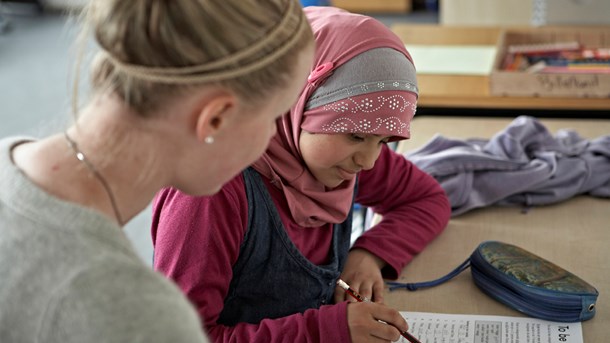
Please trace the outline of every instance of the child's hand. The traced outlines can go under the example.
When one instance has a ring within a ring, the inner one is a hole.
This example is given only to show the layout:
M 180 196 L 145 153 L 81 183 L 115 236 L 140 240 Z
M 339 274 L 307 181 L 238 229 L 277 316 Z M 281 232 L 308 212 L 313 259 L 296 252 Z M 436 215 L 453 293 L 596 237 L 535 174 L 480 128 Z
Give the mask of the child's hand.
M 351 287 L 361 295 L 366 297 L 377 303 L 383 303 L 384 282 L 381 273 L 381 269 L 385 266 L 385 262 L 376 256 L 365 250 L 361 249 L 354 249 L 349 252 L 345 266 L 340 278 L 348 283 Z M 337 287 L 334 298 L 336 304 L 345 300 L 355 301 L 350 296 L 341 289 Z
M 408 326 L 405 320 L 398 311 L 381 304 L 366 302 L 350 303 L 347 307 L 347 317 L 349 330 L 352 342 L 357 343 L 364 342 L 397 341 L 400 337 L 400 331 L 406 331 Z M 380 320 L 386 323 L 379 322 Z

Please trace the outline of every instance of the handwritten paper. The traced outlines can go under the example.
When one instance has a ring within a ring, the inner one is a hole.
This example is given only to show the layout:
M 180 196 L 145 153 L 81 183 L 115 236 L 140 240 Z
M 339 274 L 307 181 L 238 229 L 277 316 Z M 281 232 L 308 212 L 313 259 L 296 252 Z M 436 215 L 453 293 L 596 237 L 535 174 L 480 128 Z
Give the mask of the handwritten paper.
M 422 342 L 429 343 L 583 343 L 581 323 L 563 323 L 523 317 L 443 314 L 416 312 L 400 312 L 409 324 L 409 332 Z M 409 343 L 406 339 L 402 338 L 398 342 Z
M 490 75 L 496 55 L 496 46 L 480 45 L 407 45 L 406 47 L 413 59 L 418 74 L 435 74 L 458 75 Z

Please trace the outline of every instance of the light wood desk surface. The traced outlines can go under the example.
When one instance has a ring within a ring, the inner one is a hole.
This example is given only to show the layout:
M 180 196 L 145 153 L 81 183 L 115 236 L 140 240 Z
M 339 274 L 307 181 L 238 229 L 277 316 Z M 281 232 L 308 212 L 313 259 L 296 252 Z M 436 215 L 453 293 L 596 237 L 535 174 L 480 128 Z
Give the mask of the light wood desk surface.
M 417 74 L 420 93 L 417 106 L 424 107 L 469 108 L 527 109 L 551 110 L 555 109 L 568 110 L 578 109 L 585 110 L 610 110 L 610 99 L 606 98 L 511 97 L 494 96 L 490 94 L 489 76 L 447 75 Z M 426 45 L 496 45 L 502 31 L 499 27 L 459 27 L 431 25 L 395 24 L 392 29 L 408 47 L 409 44 Z M 418 61 L 414 61 L 416 66 Z
M 428 281 L 444 275 L 455 268 L 469 256 L 480 243 L 486 240 L 496 240 L 518 245 L 565 268 L 586 280 L 599 290 L 596 315 L 593 319 L 583 322 L 583 335 L 586 343 L 608 342 L 610 335 L 610 200 L 583 196 L 579 196 L 564 202 L 549 206 L 531 208 L 527 214 L 522 214 L 519 207 L 489 207 L 472 211 L 452 219 L 444 232 L 438 237 L 404 269 L 398 281 L 405 282 Z M 410 292 L 402 289 L 390 292 L 386 290 L 385 301 L 387 305 L 402 311 L 519 316 L 523 315 L 490 298 L 475 286 L 468 269 L 452 280 L 437 287 Z M 398 149 L 401 153 L 424 145 L 436 132 L 448 137 L 463 139 L 471 137 L 488 138 L 505 127 L 513 119 L 509 118 L 424 117 L 414 118 L 411 128 L 412 139 L 399 143 Z M 574 128 L 582 137 L 593 138 L 610 134 L 610 120 L 598 120 L 542 119 L 543 123 L 553 132 L 563 128 Z

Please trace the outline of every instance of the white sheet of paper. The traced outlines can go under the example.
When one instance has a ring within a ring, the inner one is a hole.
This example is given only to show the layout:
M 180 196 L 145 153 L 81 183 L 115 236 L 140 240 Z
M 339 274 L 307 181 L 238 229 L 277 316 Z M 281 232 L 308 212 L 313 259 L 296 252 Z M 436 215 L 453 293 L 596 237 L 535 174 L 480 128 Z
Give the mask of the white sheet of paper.
M 496 46 L 484 45 L 407 45 L 406 47 L 413 59 L 418 74 L 435 74 L 458 75 L 489 75 L 492 69 L 496 53 Z
M 580 322 L 570 323 L 553 322 L 533 318 L 521 317 L 474 315 L 427 313 L 420 312 L 400 312 L 409 324 L 409 332 L 423 343 L 433 342 L 444 343 L 569 343 L 583 343 L 582 326 Z M 406 339 L 401 337 L 400 343 L 409 343 Z

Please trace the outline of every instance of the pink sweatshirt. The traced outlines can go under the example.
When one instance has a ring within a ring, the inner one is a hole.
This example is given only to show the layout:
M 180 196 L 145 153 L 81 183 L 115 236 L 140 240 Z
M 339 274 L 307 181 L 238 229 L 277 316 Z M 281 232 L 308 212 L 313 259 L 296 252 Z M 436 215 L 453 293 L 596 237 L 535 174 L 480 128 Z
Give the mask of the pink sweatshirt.
M 240 323 L 232 327 L 217 324 L 232 277 L 232 268 L 237 259 L 247 226 L 247 202 L 243 177 L 239 175 L 224 186 L 220 192 L 211 197 L 191 197 L 172 189 L 166 189 L 159 193 L 154 201 L 152 235 L 155 248 L 154 268 L 174 280 L 197 308 L 211 340 L 218 342 L 274 342 L 295 340 L 311 342 L 350 342 L 346 312 L 347 302 L 325 306 L 277 319 L 267 319 L 257 324 Z M 450 205 L 444 192 L 436 181 L 400 155 L 385 146 L 373 169 L 359 173 L 356 201 L 382 215 L 382 222 L 365 232 L 352 247 L 366 249 L 388 263 L 382 272 L 385 278 L 396 279 L 405 265 L 445 228 L 450 216 Z M 332 224 L 314 228 L 303 228 L 293 222 L 282 192 L 263 178 L 272 197 L 289 236 L 302 254 L 315 264 L 322 264 L 326 261 L 332 237 Z

